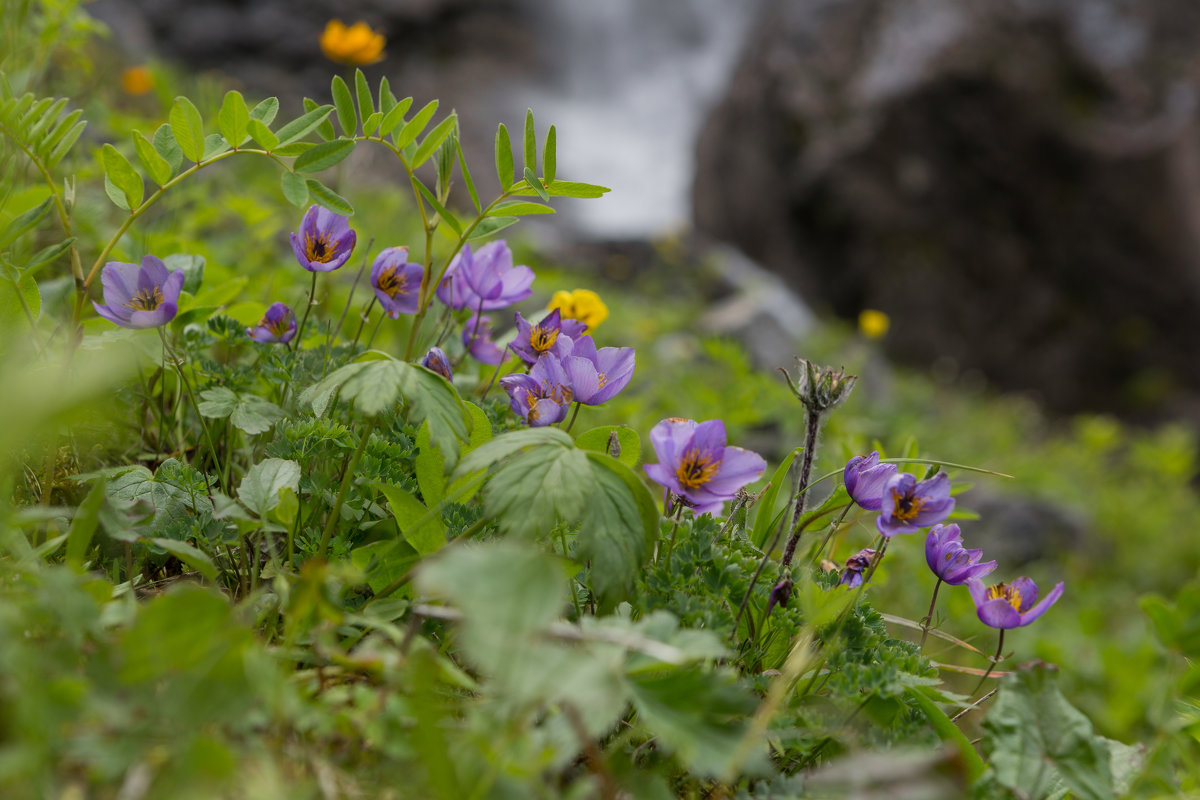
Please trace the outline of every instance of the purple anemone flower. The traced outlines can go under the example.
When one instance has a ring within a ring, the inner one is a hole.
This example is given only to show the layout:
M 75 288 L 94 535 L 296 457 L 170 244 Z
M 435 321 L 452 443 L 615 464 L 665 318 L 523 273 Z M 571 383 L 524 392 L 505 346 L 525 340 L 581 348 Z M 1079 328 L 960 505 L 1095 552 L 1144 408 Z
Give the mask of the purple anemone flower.
M 946 473 L 939 473 L 932 478 L 918 482 L 914 476 L 908 473 L 897 473 L 887 480 L 881 499 L 881 513 L 875 524 L 884 537 L 913 532 L 943 520 L 951 513 L 956 503 L 950 495 L 950 484 Z
M 543 353 L 552 353 L 564 359 L 572 355 L 575 339 L 582 336 L 586 328 L 585 324 L 577 320 L 561 318 L 560 309 L 555 309 L 536 324 L 532 324 L 518 312 L 514 315 L 517 328 L 516 338 L 508 346 L 528 364 L 534 364 Z
M 573 395 L 567 375 L 560 361 L 552 355 L 545 355 L 533 366 L 528 374 L 510 375 L 500 379 L 500 384 L 509 393 L 511 409 L 526 420 L 531 427 L 551 425 L 564 419 L 573 400 Z
M 608 347 L 597 349 L 591 336 L 583 336 L 575 341 L 571 355 L 564 363 L 572 385 L 576 401 L 585 405 L 593 406 L 602 404 L 616 395 L 629 383 L 635 368 L 635 348 Z
M 438 347 L 432 346 L 422 360 L 421 365 L 437 373 L 445 378 L 449 381 L 453 381 L 453 376 L 450 364 L 445 352 Z
M 122 262 L 109 262 L 104 266 L 101 276 L 104 304 L 92 303 L 99 315 L 125 328 L 140 329 L 163 326 L 175 317 L 185 277 L 183 270 L 169 271 L 161 260 L 151 255 L 143 256 L 141 265 Z
M 700 423 L 688 419 L 668 418 L 657 424 L 650 432 L 650 439 L 660 463 L 645 465 L 644 469 L 651 479 L 665 487 L 668 492 L 677 496 L 697 514 L 721 512 L 725 502 L 732 499 L 738 490 L 757 479 L 765 471 L 766 461 L 756 453 L 740 448 L 726 445 L 726 432 L 722 420 L 710 420 Z
M 1060 582 L 1038 603 L 1038 587 L 1034 581 L 1026 577 L 1019 577 L 1010 584 L 1001 583 L 986 588 L 978 578 L 971 578 L 966 582 L 976 606 L 979 619 L 986 625 L 1001 629 L 1009 629 L 1028 625 L 1047 611 L 1063 595 L 1064 583 Z
M 463 347 L 477 360 L 488 365 L 497 365 L 503 362 L 505 358 L 505 350 L 497 345 L 492 340 L 492 321 L 488 315 L 472 315 L 464 325 L 461 336 Z
M 262 319 L 256 327 L 246 329 L 248 336 L 255 341 L 263 343 L 288 343 L 297 334 L 297 319 L 292 309 L 287 305 L 281 302 L 276 302 L 269 307 Z
M 845 585 L 851 588 L 861 586 L 864 580 L 863 573 L 870 565 L 876 553 L 874 548 L 864 548 L 855 555 L 847 559 L 844 570 L 839 581 L 839 585 Z
M 501 240 L 486 244 L 474 253 L 468 244 L 452 260 L 437 288 L 436 294 L 440 301 L 454 310 L 470 309 L 477 312 L 501 309 L 527 298 L 533 293 L 530 287 L 534 277 L 532 269 L 527 266 L 514 266 L 511 249 Z
M 312 272 L 331 272 L 339 268 L 349 259 L 356 242 L 356 233 L 349 226 L 348 219 L 319 205 L 312 205 L 305 214 L 298 233 L 290 234 L 291 245 L 294 253 L 302 266 Z
M 879 451 L 874 451 L 867 456 L 855 456 L 848 461 L 844 469 L 844 484 L 852 499 L 862 508 L 871 511 L 877 511 L 881 508 L 883 492 L 888 480 L 898 471 L 894 464 L 879 463 Z
M 997 561 L 979 562 L 983 551 L 979 549 L 965 549 L 962 545 L 961 533 L 958 525 L 953 523 L 948 525 L 937 524 L 930 529 L 925 546 L 927 563 L 931 570 L 944 582 L 951 585 L 961 585 L 973 578 L 980 578 L 991 573 L 997 566 Z
M 418 309 L 418 296 L 425 269 L 421 265 L 407 262 L 408 247 L 391 247 L 381 251 L 374 260 L 371 272 L 371 282 L 377 298 L 387 315 L 396 320 L 400 314 L 415 314 Z

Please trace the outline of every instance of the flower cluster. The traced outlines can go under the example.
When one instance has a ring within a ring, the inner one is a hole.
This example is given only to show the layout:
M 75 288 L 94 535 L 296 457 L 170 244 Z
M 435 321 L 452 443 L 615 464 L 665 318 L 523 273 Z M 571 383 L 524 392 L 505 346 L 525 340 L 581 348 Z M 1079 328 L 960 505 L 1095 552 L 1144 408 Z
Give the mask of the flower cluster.
M 366 22 L 358 21 L 349 27 L 337 19 L 328 22 L 320 37 L 320 44 L 323 54 L 332 61 L 351 66 L 362 66 L 382 61 L 385 38 L 382 34 L 375 32 Z

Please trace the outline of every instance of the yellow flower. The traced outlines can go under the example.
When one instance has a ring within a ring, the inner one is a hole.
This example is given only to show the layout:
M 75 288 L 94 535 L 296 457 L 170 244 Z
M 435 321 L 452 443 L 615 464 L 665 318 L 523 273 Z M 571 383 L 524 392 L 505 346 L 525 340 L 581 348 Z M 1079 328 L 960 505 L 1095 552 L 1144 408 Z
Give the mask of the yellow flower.
M 385 38 L 381 33 L 377 33 L 364 22 L 360 21 L 347 28 L 339 19 L 329 21 L 320 38 L 320 45 L 325 56 L 332 61 L 352 66 L 360 66 L 375 63 L 382 60 Z
M 578 289 L 569 292 L 561 290 L 554 293 L 547 310 L 559 309 L 562 317 L 579 320 L 584 323 L 590 332 L 609 316 L 609 311 L 607 307 L 595 292 L 584 289 Z
M 886 313 L 873 309 L 865 309 L 860 313 L 858 321 L 860 332 L 869 339 L 879 339 L 886 335 L 890 325 L 890 318 Z
M 127 68 L 121 73 L 120 83 L 123 90 L 130 95 L 142 95 L 148 93 L 154 86 L 154 79 L 152 74 L 146 66 L 139 65 Z

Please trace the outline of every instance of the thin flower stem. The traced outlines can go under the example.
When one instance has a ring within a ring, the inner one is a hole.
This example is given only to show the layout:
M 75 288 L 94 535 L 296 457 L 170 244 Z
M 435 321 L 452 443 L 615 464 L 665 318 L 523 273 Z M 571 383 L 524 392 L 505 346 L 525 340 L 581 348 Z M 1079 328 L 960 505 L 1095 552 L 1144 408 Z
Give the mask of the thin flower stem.
M 576 401 L 572 415 L 568 424 L 565 429 L 566 434 L 570 432 L 574 424 L 579 412 L 580 408 L 582 404 Z
M 322 374 L 322 380 L 326 375 L 333 344 L 344 323 L 345 319 L 352 304 L 355 292 L 369 261 L 369 255 L 374 243 L 373 236 L 369 241 L 364 256 L 363 263 L 357 273 L 342 312 L 336 324 L 330 330 L 326 345 L 326 351 Z M 354 352 L 352 346 L 350 354 Z M 361 334 L 361 325 L 359 330 Z
M 997 649 L 995 654 L 989 661 L 987 668 L 984 673 L 979 682 L 971 691 L 967 697 L 971 697 L 982 687 L 994 668 L 1000 661 L 1002 657 L 1005 629 L 1001 628 L 999 631 L 999 639 Z
M 314 301 L 318 273 L 313 271 L 311 284 L 308 301 L 305 308 L 305 312 L 298 327 L 296 335 L 294 339 L 293 351 L 298 352 L 306 323 Z
M 204 432 L 209 448 L 213 466 L 217 474 L 222 491 L 229 492 L 224 480 L 222 466 L 215 443 L 208 425 L 199 410 L 197 400 L 190 383 L 182 369 L 182 363 L 167 342 L 161 326 L 157 330 L 164 347 L 164 351 L 168 354 L 172 362 Z M 205 476 L 206 487 L 208 482 Z
M 318 549 L 318 555 L 322 558 L 327 558 L 329 544 L 340 517 L 340 510 L 346 498 L 357 468 L 371 435 L 377 424 L 377 420 L 373 417 L 363 432 L 357 448 L 345 465 L 343 476 L 334 504 L 329 513 Z
M 874 574 L 886 551 L 890 538 L 881 534 L 877 543 L 875 556 L 864 578 L 863 584 L 864 586 L 870 582 Z
M 944 580 L 939 577 L 933 593 L 928 613 L 922 621 L 922 636 L 919 645 L 919 652 L 923 652 L 923 648 L 927 638 L 931 625 L 939 590 Z
M 790 567 L 802 530 L 797 526 L 804 509 L 820 425 L 821 412 L 808 409 L 806 421 L 806 434 L 801 468 L 797 476 L 795 491 L 795 506 L 792 518 L 793 532 L 787 543 L 781 562 L 781 568 L 785 569 Z
M 575 611 L 577 620 L 581 620 L 583 616 L 575 584 L 575 580 L 573 576 L 568 576 L 568 586 Z M 568 548 L 565 529 L 561 527 L 559 529 L 560 540 L 564 558 L 570 561 L 571 559 Z
M 840 527 L 845 518 L 853 507 L 855 503 L 851 502 L 846 505 L 842 513 L 834 523 L 815 551 L 811 563 L 815 566 L 819 561 L 827 544 Z
M 378 299 L 377 297 L 373 297 L 367 307 L 360 315 L 360 324 L 352 341 L 350 347 L 350 357 L 353 358 L 354 352 L 362 333 L 371 311 Z
M 370 338 L 367 343 L 366 347 L 367 351 L 371 349 L 374 341 L 382 325 L 383 321 L 387 316 L 386 314 L 382 314 L 377 322 Z

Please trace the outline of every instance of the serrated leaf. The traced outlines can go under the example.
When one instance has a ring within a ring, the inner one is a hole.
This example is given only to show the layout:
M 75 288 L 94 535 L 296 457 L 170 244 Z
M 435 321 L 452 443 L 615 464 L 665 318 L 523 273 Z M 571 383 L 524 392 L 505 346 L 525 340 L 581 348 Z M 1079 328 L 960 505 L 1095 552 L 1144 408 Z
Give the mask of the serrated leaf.
M 336 139 L 336 140 L 319 144 L 297 157 L 293 165 L 294 170 L 301 173 L 321 171 L 335 165 L 343 160 L 354 150 L 355 142 L 351 139 Z
M 524 124 L 523 157 L 524 169 L 534 173 L 537 168 L 537 158 L 536 135 L 533 113 L 531 109 L 527 109 Z
M 278 145 L 279 141 L 278 137 L 270 130 L 268 126 L 261 121 L 256 119 L 251 119 L 247 125 L 247 130 L 252 139 L 265 150 L 271 151 Z
M 320 126 L 329 116 L 333 110 L 333 106 L 323 105 L 311 110 L 294 120 L 281 127 L 276 133 L 280 146 L 285 145 L 298 141 Z
M 428 124 L 438 107 L 440 101 L 432 100 L 415 114 L 413 118 L 396 134 L 394 141 L 396 147 L 402 149 L 414 141 Z
M 628 467 L 635 468 L 639 462 L 641 451 L 641 440 L 634 428 L 624 425 L 610 425 L 591 429 L 578 435 L 575 440 L 576 446 L 582 449 L 609 455 Z M 610 452 L 610 442 L 614 434 L 616 435 L 616 453 Z
M 427 555 L 435 552 L 446 544 L 445 527 L 440 519 L 430 514 L 428 508 L 413 496 L 401 488 L 384 484 L 374 484 L 376 488 L 387 498 L 389 506 L 404 539 L 421 555 Z
M 259 121 L 269 126 L 274 120 L 276 116 L 280 105 L 277 97 L 268 97 L 257 104 L 250 112 L 250 118 Z
M 390 135 L 395 128 L 403 121 L 404 115 L 411 106 L 413 99 L 412 97 L 406 97 L 391 108 L 385 115 L 379 127 L 379 136 L 384 137 Z
M 140 205 L 144 197 L 144 183 L 142 178 L 133 167 L 125 156 L 110 144 L 104 144 L 101 151 L 101 158 L 107 179 L 125 195 L 128 208 L 135 208 Z
M 331 92 L 338 120 L 344 135 L 354 137 L 357 131 L 357 116 L 354 101 L 347 85 L 341 77 L 335 75 L 331 84 Z
M 551 207 L 535 203 L 520 201 L 508 201 L 492 207 L 485 216 L 512 216 L 552 214 L 556 211 Z
M 587 488 L 586 513 L 582 518 L 578 536 L 579 556 L 590 561 L 593 588 L 604 603 L 609 606 L 628 598 L 634 587 L 636 578 L 649 556 L 658 531 L 659 515 L 653 498 L 640 478 L 627 467 L 608 455 L 591 452 L 587 454 L 590 475 Z
M 269 511 L 280 503 L 279 491 L 286 488 L 297 493 L 301 470 L 300 465 L 295 461 L 276 458 L 269 458 L 251 467 L 243 478 L 237 490 L 238 496 L 242 503 L 259 517 L 264 518 Z
M 355 70 L 355 90 L 360 120 L 366 121 L 375 111 L 372 94 L 363 71 L 360 68 Z M 365 128 L 363 133 L 366 134 Z
M 284 196 L 292 205 L 302 208 L 308 206 L 309 192 L 305 178 L 293 172 L 285 171 L 281 175 L 281 189 Z
M 426 161 L 437 149 L 451 132 L 455 130 L 457 123 L 457 117 L 455 113 L 451 113 L 430 132 L 421 143 L 410 162 L 410 168 L 415 169 Z
M 151 141 L 136 130 L 133 135 L 133 142 L 140 161 L 153 181 L 161 186 L 169 182 L 173 171 L 171 166 L 155 148 Z
M 543 158 L 543 175 L 542 180 L 546 183 L 550 183 L 554 181 L 556 173 L 556 128 L 552 124 L 549 129 L 544 143 Z
M 202 118 L 199 111 L 189 99 L 179 95 L 175 100 L 168 117 L 171 131 L 184 157 L 192 161 L 200 162 L 204 151 L 204 135 Z
M 263 398 L 253 395 L 247 395 L 241 397 L 230 417 L 233 426 L 244 432 L 253 435 L 263 433 L 270 429 L 275 423 L 286 416 L 284 410 L 275 404 Z
M 495 143 L 495 165 L 501 189 L 507 191 L 514 181 L 514 166 L 510 140 L 508 132 L 504 124 L 499 123 Z
M 235 148 L 240 146 L 246 139 L 246 127 L 250 119 L 249 110 L 241 93 L 235 90 L 230 90 L 225 94 L 218 117 L 218 127 L 221 134 L 230 145 Z
M 316 179 L 309 177 L 306 181 L 307 188 L 313 199 L 323 206 L 343 216 L 351 216 L 355 213 L 352 205 L 345 199 Z
M 156 151 L 166 160 L 171 167 L 172 175 L 178 173 L 182 166 L 183 160 L 183 154 L 173 136 L 169 125 L 162 124 L 155 132 L 152 142 Z
M 200 401 L 197 406 L 199 412 L 203 417 L 219 419 L 228 417 L 233 411 L 237 404 L 238 399 L 236 393 L 225 387 L 215 387 L 199 392 Z

